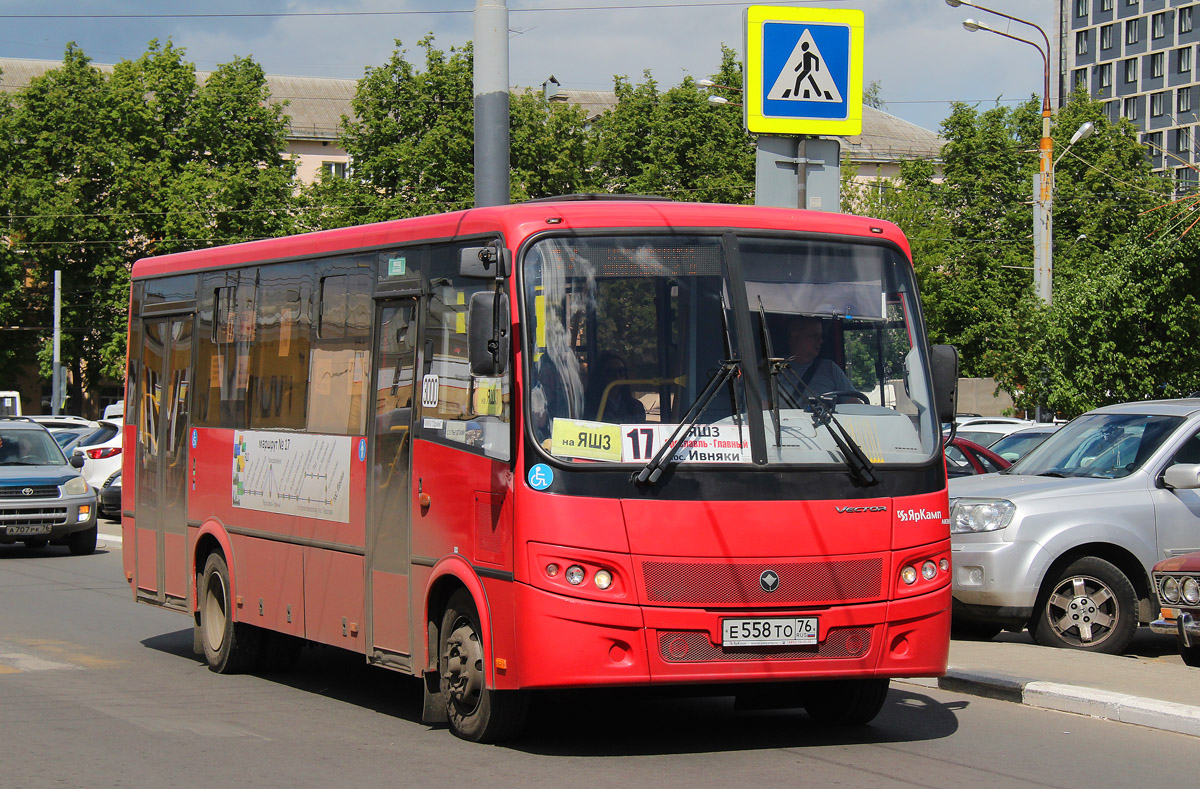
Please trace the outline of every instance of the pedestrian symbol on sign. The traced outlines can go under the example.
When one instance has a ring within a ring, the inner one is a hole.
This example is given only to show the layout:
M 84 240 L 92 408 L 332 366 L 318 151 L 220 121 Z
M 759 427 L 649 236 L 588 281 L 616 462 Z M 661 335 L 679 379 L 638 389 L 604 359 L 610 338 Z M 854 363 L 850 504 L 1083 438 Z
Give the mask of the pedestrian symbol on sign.
M 767 95 L 767 100 L 780 100 L 842 103 L 842 96 L 809 30 L 805 28 L 771 89 Z

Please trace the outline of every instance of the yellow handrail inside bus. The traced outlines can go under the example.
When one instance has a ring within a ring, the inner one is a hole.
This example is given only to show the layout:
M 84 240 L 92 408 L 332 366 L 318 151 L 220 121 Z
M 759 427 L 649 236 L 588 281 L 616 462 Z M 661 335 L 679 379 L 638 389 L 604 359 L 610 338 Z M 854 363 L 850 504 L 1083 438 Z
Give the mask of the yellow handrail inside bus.
M 607 384 L 602 394 L 596 417 L 596 421 L 602 421 L 601 418 L 605 410 L 610 392 L 614 387 L 631 384 L 646 384 L 655 386 L 672 385 L 683 387 L 687 386 L 687 375 L 682 375 L 672 378 L 617 379 Z

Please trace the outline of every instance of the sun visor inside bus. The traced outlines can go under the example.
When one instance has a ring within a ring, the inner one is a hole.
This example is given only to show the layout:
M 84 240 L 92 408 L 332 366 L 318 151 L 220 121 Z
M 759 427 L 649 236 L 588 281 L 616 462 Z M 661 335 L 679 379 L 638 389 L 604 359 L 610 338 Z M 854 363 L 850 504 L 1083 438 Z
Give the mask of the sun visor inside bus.
M 750 304 L 757 306 L 761 302 L 763 309 L 768 313 L 800 314 L 844 317 L 862 320 L 884 320 L 885 296 L 879 283 L 849 282 L 788 283 L 747 281 L 746 286 Z
M 511 270 L 511 252 L 505 247 L 494 245 L 463 248 L 460 253 L 460 266 L 459 273 L 461 277 L 481 279 L 493 279 L 499 277 L 507 277 Z

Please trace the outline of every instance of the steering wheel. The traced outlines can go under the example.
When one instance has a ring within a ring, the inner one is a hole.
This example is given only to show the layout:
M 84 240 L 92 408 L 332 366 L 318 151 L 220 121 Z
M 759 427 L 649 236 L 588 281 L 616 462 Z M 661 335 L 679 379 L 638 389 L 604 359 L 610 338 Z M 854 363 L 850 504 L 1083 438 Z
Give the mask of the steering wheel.
M 867 395 L 857 390 L 837 390 L 823 393 L 820 397 L 822 400 L 828 398 L 833 399 L 835 403 L 844 397 L 858 400 L 867 406 L 871 404 Z

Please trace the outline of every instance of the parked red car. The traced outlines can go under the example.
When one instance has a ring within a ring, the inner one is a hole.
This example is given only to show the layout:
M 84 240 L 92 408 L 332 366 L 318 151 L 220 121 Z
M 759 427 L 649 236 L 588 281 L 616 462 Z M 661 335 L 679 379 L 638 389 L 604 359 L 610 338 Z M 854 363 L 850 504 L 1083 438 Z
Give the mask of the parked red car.
M 1008 468 L 1011 463 L 992 451 L 974 442 L 956 436 L 945 441 L 944 450 L 948 477 L 957 477 L 1001 471 Z
M 1151 623 L 1150 628 L 1157 633 L 1177 635 L 1181 655 L 1185 664 L 1194 667 L 1200 667 L 1200 551 L 1169 558 L 1156 563 L 1153 568 L 1153 577 L 1158 598 L 1161 606 L 1160 617 Z

